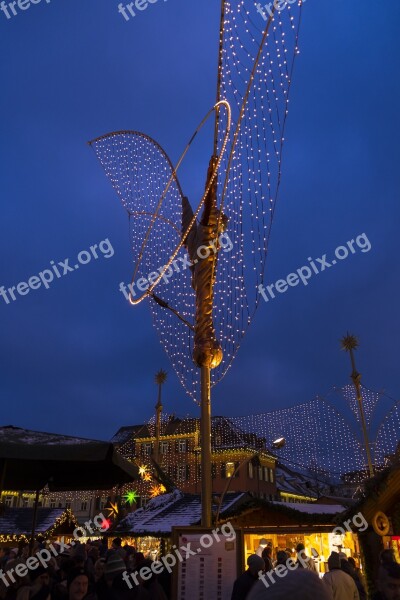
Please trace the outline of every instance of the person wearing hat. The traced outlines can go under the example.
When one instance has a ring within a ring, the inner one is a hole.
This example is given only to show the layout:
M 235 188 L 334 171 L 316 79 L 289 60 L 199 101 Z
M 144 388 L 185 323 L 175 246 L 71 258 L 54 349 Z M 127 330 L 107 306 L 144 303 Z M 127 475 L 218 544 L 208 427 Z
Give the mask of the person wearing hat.
M 50 578 L 49 569 L 40 565 L 35 569 L 30 572 L 31 585 L 30 594 L 30 600 L 50 600 L 51 595 L 50 584 Z
M 257 554 L 253 554 L 248 557 L 247 561 L 248 569 L 243 574 L 238 577 L 234 583 L 231 600 L 245 600 L 250 591 L 259 578 L 259 573 L 265 571 L 265 563 L 263 558 Z
M 126 565 L 124 561 L 119 554 L 114 552 L 108 558 L 105 565 L 104 576 L 96 584 L 96 593 L 98 600 L 150 600 L 151 596 L 147 592 L 141 585 L 132 587 L 134 589 L 129 589 L 122 576 L 127 570 Z
M 67 578 L 68 600 L 82 600 L 88 595 L 89 583 L 89 576 L 85 569 L 78 567 L 76 567 L 71 569 L 68 573 Z
M 336 552 L 332 552 L 328 559 L 329 572 L 324 574 L 322 581 L 329 588 L 332 593 L 334 600 L 359 600 L 359 594 L 355 583 L 352 577 L 341 569 L 341 561 L 339 553 Z

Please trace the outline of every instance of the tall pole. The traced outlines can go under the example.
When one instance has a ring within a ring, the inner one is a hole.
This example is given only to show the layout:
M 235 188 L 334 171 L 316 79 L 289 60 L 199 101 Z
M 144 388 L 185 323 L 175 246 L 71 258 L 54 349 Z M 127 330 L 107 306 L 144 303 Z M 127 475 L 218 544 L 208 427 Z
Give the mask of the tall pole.
M 201 440 L 201 479 L 202 527 L 211 528 L 212 524 L 211 514 L 212 498 L 211 449 L 211 391 L 210 377 L 211 369 L 218 367 L 222 360 L 223 354 L 221 346 L 217 340 L 213 320 L 213 313 L 214 287 L 216 272 L 217 255 L 219 235 L 226 223 L 226 219 L 220 218 L 220 214 L 216 206 L 216 179 L 205 199 L 202 217 L 199 224 L 194 223 L 185 242 L 192 264 L 192 286 L 195 290 L 196 302 L 193 361 L 201 369 L 201 422 L 200 426 Z M 193 212 L 187 199 L 183 197 L 182 231 L 186 232 L 193 216 Z M 206 188 L 215 169 L 216 157 L 212 155 L 208 170 Z M 206 257 L 197 251 L 201 246 L 209 249 Z
M 350 354 L 352 369 L 351 378 L 355 387 L 363 435 L 365 449 L 369 474 L 371 478 L 374 476 L 374 472 L 367 429 L 366 424 L 361 388 L 361 374 L 357 371 L 355 363 L 354 351 L 359 345 L 357 337 L 353 335 L 348 334 L 341 339 L 342 349 Z
M 155 436 L 156 439 L 155 446 L 153 453 L 154 460 L 159 464 L 159 448 L 161 429 L 161 417 L 163 406 L 161 400 L 161 390 L 162 386 L 165 382 L 167 377 L 167 373 L 162 369 L 157 372 L 155 377 L 155 381 L 158 386 L 158 399 L 157 403 L 155 407 L 156 411 Z
M 202 526 L 209 528 L 212 524 L 212 508 L 211 504 L 212 490 L 212 481 L 211 466 L 212 462 L 211 443 L 211 397 L 210 374 L 210 366 L 201 366 L 201 422 L 200 426 L 201 436 L 201 487 L 202 509 Z

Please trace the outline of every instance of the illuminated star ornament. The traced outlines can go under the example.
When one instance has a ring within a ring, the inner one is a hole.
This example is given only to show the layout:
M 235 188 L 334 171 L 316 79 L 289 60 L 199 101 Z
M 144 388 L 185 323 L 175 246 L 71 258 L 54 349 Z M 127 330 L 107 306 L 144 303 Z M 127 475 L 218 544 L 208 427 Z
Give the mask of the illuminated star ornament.
M 124 498 L 128 504 L 132 505 L 133 503 L 137 503 L 138 495 L 136 491 L 133 490 L 128 492 L 124 495 Z
M 106 509 L 109 513 L 108 517 L 112 517 L 116 518 L 118 516 L 119 512 L 118 505 L 111 502 L 110 503 L 110 507 L 106 508 Z
M 154 498 L 162 494 L 166 491 L 166 488 L 162 485 L 153 485 L 150 490 L 150 494 L 152 498 Z
M 145 465 L 140 465 L 139 468 L 139 475 L 140 475 L 144 478 L 145 476 L 148 472 L 148 467 Z

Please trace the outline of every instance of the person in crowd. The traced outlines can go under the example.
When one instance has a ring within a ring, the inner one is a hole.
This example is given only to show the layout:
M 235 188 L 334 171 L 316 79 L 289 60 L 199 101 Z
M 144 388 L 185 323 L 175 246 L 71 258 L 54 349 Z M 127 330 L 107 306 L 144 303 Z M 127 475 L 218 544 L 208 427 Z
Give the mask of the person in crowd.
M 329 572 L 325 573 L 322 580 L 325 585 L 330 589 L 334 600 L 359 600 L 359 595 L 356 584 L 352 577 L 341 569 L 341 560 L 338 552 L 332 552 L 328 559 Z
M 383 550 L 382 550 L 379 556 L 380 562 L 381 565 L 385 565 L 397 562 L 395 556 L 394 550 L 391 548 L 387 548 Z
M 378 583 L 377 581 L 378 592 L 373 596 L 373 600 L 400 600 L 400 565 L 396 562 L 388 562 L 388 563 L 380 566 L 379 570 Z
M 272 570 L 273 568 L 272 553 L 272 546 L 268 545 L 263 549 L 263 550 L 261 555 L 263 559 L 265 564 L 264 569 L 266 571 Z
M 88 561 L 88 565 L 89 563 L 94 570 L 94 568 L 96 563 L 99 559 L 100 558 L 100 554 L 99 549 L 97 545 L 90 545 L 87 551 Z
M 296 546 L 296 553 L 298 558 L 297 563 L 299 567 L 306 568 L 314 572 L 317 572 L 317 570 L 314 559 L 313 558 L 306 555 L 305 548 L 304 544 L 300 543 Z M 299 561 L 299 556 L 303 560 Z M 304 562 L 306 565 L 306 567 L 304 567 Z
M 167 600 L 167 597 L 162 586 L 158 580 L 158 576 L 156 574 L 152 573 L 151 577 L 143 582 L 143 587 L 149 594 L 151 600 Z M 151 569 L 152 563 L 151 559 L 146 559 L 140 567 L 147 567 Z
M 50 577 L 49 569 L 40 565 L 34 570 L 30 571 L 31 587 L 29 596 L 30 600 L 51 600 Z
M 278 550 L 276 556 L 277 556 L 277 560 L 275 565 L 275 569 L 278 565 L 287 565 L 287 562 L 289 558 L 289 556 L 286 551 L 282 550 Z
M 99 558 L 94 565 L 94 576 L 95 582 L 99 581 L 104 575 L 105 569 L 105 559 L 103 558 Z
M 116 537 L 118 538 L 113 539 L 111 548 L 107 553 L 107 559 L 108 561 L 108 557 L 112 554 L 117 553 L 124 561 L 126 556 L 126 552 L 122 547 L 122 541 L 120 537 Z
M 352 566 L 356 573 L 365 591 L 367 591 L 367 585 L 366 580 L 363 573 L 353 557 L 349 557 L 348 560 L 349 564 Z
M 67 554 L 63 553 L 57 560 L 59 568 L 54 578 L 52 592 L 52 600 L 66 600 L 68 596 L 67 581 L 68 574 L 75 566 L 71 557 Z
M 265 570 L 265 563 L 264 559 L 256 554 L 253 554 L 248 557 L 247 562 L 248 569 L 243 574 L 238 577 L 234 583 L 231 600 L 245 600 L 250 591 L 259 578 L 259 572 Z
M 126 572 L 126 566 L 124 561 L 118 553 L 115 552 L 111 554 L 106 563 L 104 577 L 105 586 L 100 585 L 101 579 L 96 586 L 96 593 L 98 600 L 152 600 L 150 594 L 144 589 L 142 585 L 137 585 L 132 582 L 132 586 L 130 589 L 123 577 L 123 573 Z
M 6 587 L 5 584 L 1 591 L 1 597 L 7 600 L 29 600 L 29 596 L 31 588 L 31 581 L 28 575 L 24 577 L 15 577 L 15 581 Z M 13 559 L 8 561 L 6 566 L 7 570 L 15 569 L 18 565 L 24 562 L 20 559 Z
M 360 600 L 367 600 L 367 595 L 366 590 L 362 584 L 360 579 L 355 569 L 352 565 L 347 558 L 346 554 L 340 554 L 341 560 L 341 569 L 346 573 L 352 577 L 356 585 L 359 594 Z
M 89 574 L 83 569 L 79 567 L 74 567 L 69 571 L 67 579 L 68 600 L 82 600 L 88 597 L 89 585 Z
M 247 597 L 245 595 L 246 600 L 333 600 L 332 591 L 326 586 L 325 586 L 316 573 L 308 569 L 297 568 L 294 570 L 288 570 L 284 576 L 280 578 L 275 578 L 275 583 L 268 583 L 268 577 L 265 578 L 266 583 L 259 581 L 253 586 Z

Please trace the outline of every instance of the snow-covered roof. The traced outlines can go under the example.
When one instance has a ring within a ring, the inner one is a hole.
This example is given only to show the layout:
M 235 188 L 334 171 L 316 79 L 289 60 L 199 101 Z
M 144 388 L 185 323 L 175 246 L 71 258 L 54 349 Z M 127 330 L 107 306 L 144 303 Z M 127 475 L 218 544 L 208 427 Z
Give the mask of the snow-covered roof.
M 317 504 L 316 502 L 308 503 L 298 503 L 284 502 L 286 503 L 278 502 L 271 502 L 274 504 L 287 507 L 296 510 L 296 511 L 311 514 L 335 514 L 340 513 L 346 510 L 345 506 L 340 505 L 324 504 Z
M 193 494 L 186 494 L 176 489 L 174 492 L 161 495 L 149 501 L 145 508 L 141 508 L 130 514 L 118 525 L 116 531 L 121 533 L 140 534 L 170 534 L 173 526 L 180 526 L 184 527 L 197 524 L 201 518 L 201 496 Z M 221 507 L 221 514 L 229 510 L 242 499 L 247 496 L 247 493 L 227 493 Z
M 33 513 L 33 508 L 6 508 L 3 514 L 0 518 L 0 535 L 12 535 L 17 536 L 24 535 L 28 536 L 32 533 Z M 38 508 L 37 513 L 36 526 L 35 528 L 36 534 L 45 534 L 64 513 L 66 509 Z

